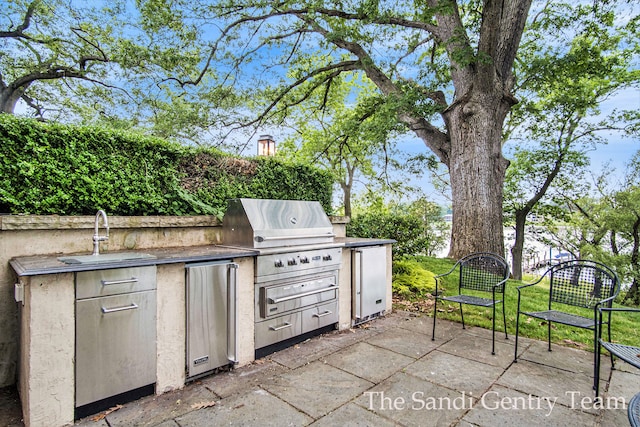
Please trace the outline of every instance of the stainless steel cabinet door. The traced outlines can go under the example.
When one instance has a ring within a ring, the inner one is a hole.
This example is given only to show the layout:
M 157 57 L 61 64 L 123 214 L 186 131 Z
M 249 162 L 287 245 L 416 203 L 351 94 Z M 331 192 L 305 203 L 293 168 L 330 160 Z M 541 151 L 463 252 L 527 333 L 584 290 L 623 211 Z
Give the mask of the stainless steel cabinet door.
M 384 311 L 386 307 L 386 248 L 382 246 L 375 247 L 365 247 L 352 250 L 353 299 L 354 321 L 358 321 L 374 314 Z
M 156 382 L 156 291 L 152 290 L 76 301 L 76 407 L 93 402 Z
M 236 335 L 237 331 L 236 296 L 236 272 L 237 264 L 225 262 L 203 263 L 190 264 L 186 265 L 187 286 L 187 377 L 193 377 L 236 361 Z

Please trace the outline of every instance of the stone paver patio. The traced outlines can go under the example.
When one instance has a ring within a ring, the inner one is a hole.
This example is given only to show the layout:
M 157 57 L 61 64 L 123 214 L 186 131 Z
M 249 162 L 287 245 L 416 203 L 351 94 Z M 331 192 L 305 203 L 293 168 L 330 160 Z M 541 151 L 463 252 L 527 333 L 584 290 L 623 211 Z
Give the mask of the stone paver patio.
M 620 362 L 611 371 L 608 357 L 603 357 L 602 383 L 603 401 L 595 401 L 592 386 L 593 354 L 586 351 L 558 346 L 548 353 L 544 342 L 521 338 L 522 352 L 517 364 L 513 362 L 514 339 L 496 336 L 496 356 L 491 355 L 491 331 L 475 328 L 462 329 L 460 324 L 438 319 L 436 341 L 431 341 L 431 318 L 404 312 L 394 312 L 363 327 L 322 335 L 261 359 L 247 366 L 201 379 L 178 390 L 159 396 L 151 396 L 129 403 L 99 419 L 92 417 L 79 421 L 75 425 L 101 427 L 138 426 L 187 427 L 223 425 L 252 426 L 533 426 L 628 426 L 626 404 L 640 389 L 640 373 Z M 7 407 L 0 401 L 0 412 Z

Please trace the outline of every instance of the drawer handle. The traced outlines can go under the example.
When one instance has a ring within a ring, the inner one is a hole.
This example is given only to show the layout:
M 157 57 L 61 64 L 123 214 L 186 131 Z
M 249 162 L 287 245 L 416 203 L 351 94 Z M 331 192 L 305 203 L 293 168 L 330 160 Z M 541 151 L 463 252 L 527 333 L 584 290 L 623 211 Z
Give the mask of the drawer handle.
M 320 318 L 331 314 L 333 313 L 333 312 L 329 310 L 324 311 L 326 312 L 320 313 L 315 313 L 311 316 L 314 317 Z
M 105 280 L 101 280 L 101 284 L 104 286 L 111 285 L 123 284 L 130 283 L 137 283 L 139 278 L 133 277 L 129 279 L 128 279 L 109 281 Z
M 269 304 L 277 304 L 279 303 L 297 299 L 298 298 L 309 296 L 329 291 L 336 290 L 339 288 L 336 284 L 328 287 L 324 288 L 297 294 L 285 297 L 277 298 L 268 298 Z
M 127 306 L 113 308 L 109 308 L 103 307 L 101 309 L 102 313 L 110 313 L 128 310 L 132 310 L 140 307 L 136 304 L 131 302 L 131 305 Z
M 282 330 L 287 328 L 292 327 L 292 323 L 286 322 L 285 323 L 285 324 L 281 326 L 277 327 L 271 326 L 268 328 L 273 331 L 277 331 Z

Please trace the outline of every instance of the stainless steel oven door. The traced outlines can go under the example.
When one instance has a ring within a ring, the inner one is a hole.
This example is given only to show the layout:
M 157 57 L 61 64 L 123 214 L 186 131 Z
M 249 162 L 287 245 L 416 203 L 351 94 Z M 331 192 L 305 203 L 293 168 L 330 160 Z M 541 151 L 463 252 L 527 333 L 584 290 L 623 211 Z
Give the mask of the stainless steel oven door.
M 283 314 L 301 308 L 337 299 L 338 288 L 337 275 L 337 271 L 332 273 L 318 276 L 307 276 L 298 278 L 298 280 L 284 283 L 278 283 L 259 287 L 260 296 L 259 300 L 260 306 L 260 317 L 264 319 Z

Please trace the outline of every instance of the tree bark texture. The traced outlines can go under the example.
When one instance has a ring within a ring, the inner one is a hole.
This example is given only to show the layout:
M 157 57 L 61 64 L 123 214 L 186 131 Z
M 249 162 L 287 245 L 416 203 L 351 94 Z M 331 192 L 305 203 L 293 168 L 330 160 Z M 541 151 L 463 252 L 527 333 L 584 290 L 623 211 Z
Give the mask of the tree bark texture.
M 524 246 L 526 218 L 529 211 L 516 210 L 515 215 L 515 240 L 514 245 L 511 250 L 512 258 L 512 263 L 511 270 L 513 279 L 518 280 L 522 280 L 522 266 Z
M 483 4 L 483 14 L 475 62 L 461 64 L 455 59 L 461 50 L 472 45 L 459 37 L 464 27 L 458 13 L 437 16 L 438 26 L 438 37 L 444 42 L 451 62 L 452 78 L 455 89 L 455 100 L 443 113 L 449 144 L 446 157 L 441 159 L 449 168 L 452 195 L 453 222 L 449 257 L 458 259 L 473 252 L 486 251 L 505 256 L 503 225 L 503 187 L 508 161 L 502 156 L 502 128 L 507 114 L 516 101 L 512 94 L 514 79 L 512 69 L 530 6 L 531 0 L 505 0 L 501 2 L 486 0 Z
M 503 186 L 508 161 L 502 156 L 502 126 L 506 115 L 511 105 L 503 100 L 503 92 L 499 90 L 492 92 L 475 91 L 467 102 L 462 102 L 455 106 L 447 115 L 447 127 L 449 131 L 450 143 L 449 169 L 452 195 L 452 206 L 453 216 L 451 242 L 449 256 L 458 259 L 473 252 L 488 251 L 504 256 L 503 219 Z

